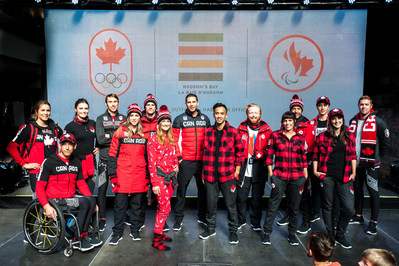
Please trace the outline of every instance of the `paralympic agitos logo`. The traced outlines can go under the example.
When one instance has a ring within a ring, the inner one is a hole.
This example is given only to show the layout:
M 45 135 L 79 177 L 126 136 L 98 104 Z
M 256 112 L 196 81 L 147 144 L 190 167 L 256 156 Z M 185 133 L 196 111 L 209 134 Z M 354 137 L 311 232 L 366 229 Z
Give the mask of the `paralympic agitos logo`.
M 322 52 L 318 45 L 311 39 L 305 36 L 299 35 L 290 35 L 279 40 L 272 48 L 269 53 L 267 61 L 267 71 L 273 83 L 281 89 L 291 92 L 298 92 L 306 90 L 316 84 L 322 74 L 324 66 L 324 60 Z
M 91 85 L 99 93 L 104 96 L 110 93 L 114 93 L 120 96 L 130 88 L 133 78 L 133 61 L 132 46 L 130 41 L 125 34 L 120 31 L 113 29 L 105 29 L 93 35 L 89 47 L 89 72 Z

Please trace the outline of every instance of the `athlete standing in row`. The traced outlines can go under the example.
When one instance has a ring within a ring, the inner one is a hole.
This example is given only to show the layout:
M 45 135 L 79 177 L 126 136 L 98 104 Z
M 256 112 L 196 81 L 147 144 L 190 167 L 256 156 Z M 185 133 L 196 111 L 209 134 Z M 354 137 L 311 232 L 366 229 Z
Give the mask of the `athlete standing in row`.
M 50 119 L 51 109 L 50 103 L 45 100 L 40 100 L 34 105 L 32 117 L 28 120 L 26 124 L 20 127 L 16 136 L 7 146 L 7 150 L 16 163 L 17 163 L 29 171 L 30 186 L 33 193 L 33 197 L 35 197 L 35 190 L 38 174 L 40 171 L 40 166 L 45 159 L 57 152 L 57 141 L 63 130 Z
M 237 201 L 238 223 L 238 229 L 246 225 L 246 213 L 248 196 L 252 186 L 252 195 L 249 206 L 250 208 L 250 218 L 251 226 L 254 231 L 261 231 L 262 206 L 261 205 L 262 198 L 267 180 L 267 169 L 265 162 L 268 140 L 272 132 L 269 125 L 265 121 L 261 120 L 262 111 L 260 106 L 256 104 L 249 104 L 246 108 L 247 119 L 240 124 L 238 128 L 241 135 L 241 139 L 244 146 L 244 152 L 245 160 L 243 165 L 240 170 L 239 180 L 237 188 Z
M 108 172 L 115 196 L 114 209 L 114 219 L 113 236 L 109 245 L 117 245 L 122 238 L 123 234 L 123 226 L 125 222 L 127 209 L 130 207 L 129 222 L 133 241 L 137 241 L 142 240 L 139 231 L 141 226 L 140 219 L 142 200 L 148 189 L 148 179 L 146 178 L 147 166 L 147 158 L 146 145 L 149 135 L 143 133 L 141 121 L 141 108 L 136 104 L 132 104 L 128 107 L 127 120 L 116 131 L 113 136 L 109 153 Z
M 369 225 L 366 231 L 367 234 L 373 235 L 377 235 L 377 225 L 379 210 L 379 206 L 380 202 L 378 184 L 378 174 L 381 163 L 381 156 L 383 156 L 390 144 L 390 134 L 386 124 L 373 109 L 373 104 L 372 99 L 368 96 L 362 96 L 358 102 L 359 113 L 352 118 L 350 122 L 350 130 L 356 137 L 357 169 L 357 174 L 354 185 L 355 191 L 355 214 L 349 223 L 354 224 L 363 224 L 364 220 L 362 214 L 364 197 L 363 184 L 365 184 L 370 196 L 371 215 Z
M 76 148 L 73 153 L 74 156 L 78 158 L 82 161 L 82 173 L 85 180 L 89 188 L 91 193 L 93 193 L 95 186 L 95 175 L 96 161 L 95 156 L 98 154 L 99 150 L 95 145 L 95 140 L 96 136 L 95 134 L 96 122 L 88 118 L 89 109 L 89 105 L 86 99 L 80 98 L 75 103 L 75 117 L 73 121 L 69 123 L 65 126 L 65 132 L 71 133 L 75 136 L 77 144 Z
M 176 174 L 179 170 L 178 160 L 176 148 L 176 144 L 174 140 L 171 125 L 171 117 L 170 112 L 167 107 L 164 105 L 160 107 L 157 118 L 158 126 L 156 133 L 150 138 L 147 146 L 148 152 L 148 161 L 153 193 L 156 195 L 158 204 L 154 229 L 154 237 L 152 243 L 152 247 L 163 251 L 170 250 L 170 247 L 163 242 L 171 242 L 173 239 L 163 233 L 164 225 L 171 209 L 171 205 L 170 201 L 173 194 L 173 191 L 177 184 Z
M 105 213 L 106 211 L 106 195 L 109 181 L 108 168 L 109 153 L 111 141 L 114 133 L 119 127 L 122 122 L 126 120 L 126 117 L 118 112 L 119 102 L 119 97 L 115 94 L 108 94 L 105 98 L 105 104 L 107 108 L 104 114 L 97 117 L 96 124 L 96 137 L 100 150 L 99 156 L 98 171 L 98 198 L 97 198 L 99 210 L 99 214 L 100 220 L 99 225 L 100 231 L 105 231 L 106 221 Z
M 184 215 L 184 207 L 187 188 L 193 176 L 195 177 L 198 194 L 197 202 L 198 212 L 198 223 L 206 224 L 206 197 L 204 185 L 202 179 L 204 134 L 206 128 L 210 127 L 210 123 L 209 118 L 198 109 L 199 102 L 197 96 L 194 94 L 188 94 L 186 97 L 186 111 L 175 118 L 173 122 L 173 129 L 174 137 L 179 149 L 179 166 L 180 170 L 178 176 L 178 185 L 176 196 L 176 202 L 174 210 L 175 216 L 175 223 L 173 227 L 173 231 L 180 231 Z

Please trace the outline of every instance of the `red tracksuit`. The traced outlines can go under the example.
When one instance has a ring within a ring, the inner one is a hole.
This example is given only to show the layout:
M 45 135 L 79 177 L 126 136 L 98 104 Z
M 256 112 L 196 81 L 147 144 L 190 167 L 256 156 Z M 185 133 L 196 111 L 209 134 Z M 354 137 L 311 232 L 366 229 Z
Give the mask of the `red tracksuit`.
M 168 186 L 164 182 L 164 178 L 157 175 L 157 167 L 161 169 L 164 173 L 168 174 L 174 171 L 174 167 L 178 165 L 178 160 L 176 151 L 176 147 L 171 145 L 167 139 L 165 139 L 165 145 L 161 145 L 158 140 L 158 137 L 155 133 L 149 140 L 147 147 L 148 155 L 149 170 L 151 179 L 152 187 L 156 187 L 159 186 L 160 190 L 160 194 L 157 196 L 158 204 L 156 216 L 156 220 L 154 229 L 154 233 L 162 234 L 164 225 L 169 214 L 171 209 L 170 200 L 173 194 L 173 190 L 172 181 Z

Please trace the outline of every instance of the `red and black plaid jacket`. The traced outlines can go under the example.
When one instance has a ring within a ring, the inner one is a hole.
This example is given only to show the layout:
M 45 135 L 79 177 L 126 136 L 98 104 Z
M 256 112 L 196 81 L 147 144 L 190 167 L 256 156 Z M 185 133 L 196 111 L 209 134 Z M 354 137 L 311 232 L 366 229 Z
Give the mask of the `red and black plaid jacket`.
M 313 157 L 313 161 L 318 161 L 318 171 L 321 172 L 327 173 L 327 161 L 328 163 L 330 153 L 333 151 L 332 142 L 328 136 L 328 132 L 326 131 L 319 135 L 316 139 L 315 144 Z M 345 167 L 343 179 L 343 182 L 346 183 L 350 181 L 349 178 L 352 172 L 352 166 L 351 161 L 356 159 L 355 136 L 348 131 L 349 135 L 349 140 L 346 146 L 345 153 Z M 324 174 L 320 178 L 324 178 Z
M 290 140 L 284 135 L 282 130 L 279 130 L 272 133 L 269 139 L 269 142 L 266 159 L 266 165 L 273 165 L 273 154 L 275 158 L 274 160 L 275 166 L 273 172 L 273 174 L 283 180 L 296 180 L 302 177 L 305 177 L 304 172 L 304 168 L 307 168 L 307 163 L 305 147 L 305 139 L 302 135 L 298 134 L 294 135 Z
M 216 174 L 214 164 L 217 159 L 219 164 L 218 166 L 219 182 L 223 183 L 235 178 L 235 172 L 236 166 L 242 166 L 244 162 L 244 147 L 241 141 L 241 136 L 238 130 L 230 125 L 226 122 L 221 140 L 218 158 L 215 158 L 215 153 L 216 129 L 214 125 L 205 131 L 203 165 L 203 179 L 209 182 L 214 182 Z

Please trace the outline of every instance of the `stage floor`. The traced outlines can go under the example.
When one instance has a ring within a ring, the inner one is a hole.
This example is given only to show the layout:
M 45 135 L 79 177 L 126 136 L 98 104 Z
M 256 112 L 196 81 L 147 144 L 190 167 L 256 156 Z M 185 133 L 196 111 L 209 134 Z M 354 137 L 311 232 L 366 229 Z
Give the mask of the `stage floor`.
M 28 244 L 23 244 L 22 219 L 26 204 L 31 200 L 31 191 L 29 186 L 18 189 L 12 193 L 0 196 L 0 261 L 0 265 L 46 265 L 50 264 L 79 266 L 84 265 L 179 265 L 183 266 L 220 265 L 312 265 L 311 259 L 307 257 L 306 246 L 308 242 L 308 235 L 297 234 L 300 241 L 300 246 L 290 246 L 287 240 L 287 226 L 279 226 L 275 223 L 271 239 L 272 245 L 262 245 L 259 234 L 251 229 L 249 224 L 238 231 L 239 245 L 230 245 L 228 241 L 227 212 L 221 207 L 217 214 L 217 224 L 216 235 L 204 241 L 197 237 L 203 230 L 202 225 L 198 224 L 196 212 L 193 208 L 188 207 L 181 231 L 175 232 L 171 230 L 166 234 L 172 237 L 171 250 L 166 252 L 159 251 L 151 247 L 155 217 L 155 210 L 153 206 L 147 210 L 146 215 L 145 227 L 141 233 L 142 240 L 134 242 L 129 236 L 130 228 L 126 225 L 123 238 L 116 247 L 109 245 L 112 232 L 113 220 L 112 195 L 109 199 L 110 206 L 107 211 L 107 226 L 105 232 L 101 236 L 104 241 L 103 246 L 84 253 L 75 250 L 73 257 L 67 258 L 63 255 L 63 249 L 49 255 L 40 254 Z M 336 247 L 332 260 L 338 261 L 343 265 L 356 265 L 361 258 L 363 250 L 370 248 L 382 248 L 390 250 L 399 258 L 399 220 L 398 203 L 399 195 L 380 186 L 381 202 L 378 235 L 372 236 L 365 234 L 370 214 L 368 208 L 364 212 L 366 221 L 364 225 L 348 225 L 347 238 L 354 248 L 345 251 L 340 245 Z M 189 198 L 186 202 L 186 206 L 195 206 L 196 196 L 195 181 L 191 180 L 188 191 Z M 312 230 L 324 230 L 324 223 L 322 219 L 312 224 Z M 265 191 L 265 200 L 270 194 L 270 184 L 268 181 Z M 173 211 L 167 221 L 171 228 L 174 223 Z M 276 218 L 276 221 L 283 216 L 284 212 L 280 211 Z M 365 204 L 367 208 L 369 203 L 368 196 L 366 196 Z
M 248 224 L 238 231 L 239 245 L 230 245 L 228 241 L 227 214 L 225 210 L 218 211 L 216 236 L 211 237 L 207 240 L 202 240 L 197 237 L 203 230 L 202 225 L 198 224 L 195 210 L 187 210 L 181 231 L 177 232 L 170 230 L 167 234 L 173 238 L 170 251 L 162 252 L 151 247 L 155 217 L 155 210 L 147 210 L 145 227 L 141 233 L 142 240 L 134 242 L 129 236 L 130 228 L 126 225 L 123 238 L 116 247 L 109 244 L 113 223 L 113 210 L 107 210 L 107 226 L 105 232 L 101 235 L 105 243 L 101 246 L 85 253 L 75 250 L 73 257 L 67 258 L 63 255 L 63 250 L 48 255 L 40 254 L 28 244 L 23 243 L 24 236 L 22 230 L 22 224 L 23 208 L 0 209 L 0 265 L 102 265 L 220 265 L 312 265 L 311 259 L 307 257 L 306 247 L 308 240 L 308 235 L 298 235 L 300 246 L 290 246 L 287 240 L 287 226 L 274 225 L 274 230 L 271 237 L 272 245 L 261 245 L 259 233 L 254 232 Z M 390 250 L 399 258 L 399 230 L 397 224 L 399 220 L 399 212 L 395 210 L 382 209 L 380 215 L 378 235 L 372 237 L 364 233 L 368 223 L 362 225 L 348 225 L 347 240 L 354 246 L 351 250 L 345 250 L 340 245 L 336 247 L 332 260 L 338 261 L 343 265 L 356 265 L 361 258 L 362 250 L 369 248 L 382 248 Z M 319 220 L 312 224 L 312 230 L 324 230 L 323 220 Z M 168 223 L 171 228 L 174 222 L 173 213 L 168 219 Z M 369 217 L 370 211 L 365 210 L 365 219 Z M 283 213 L 279 212 L 276 220 L 282 217 Z

